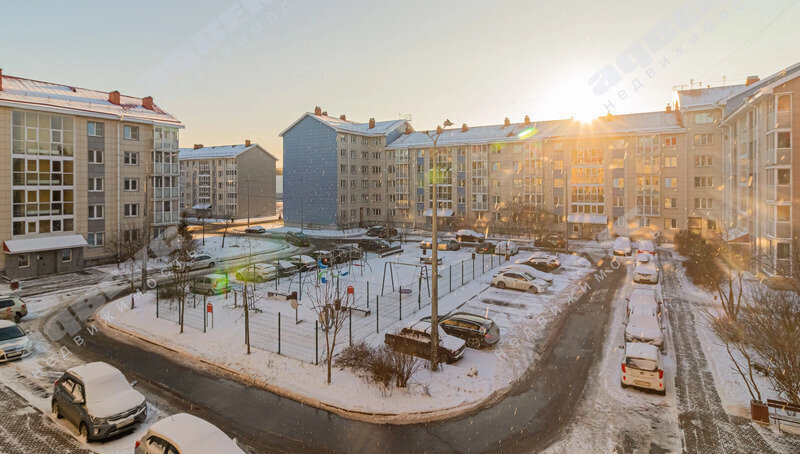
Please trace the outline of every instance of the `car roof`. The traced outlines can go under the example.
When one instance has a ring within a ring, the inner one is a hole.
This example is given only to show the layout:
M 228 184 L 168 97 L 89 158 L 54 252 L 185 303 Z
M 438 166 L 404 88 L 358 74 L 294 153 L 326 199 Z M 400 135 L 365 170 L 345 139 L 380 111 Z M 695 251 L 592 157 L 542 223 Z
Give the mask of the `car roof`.
M 492 320 L 489 319 L 480 315 L 463 312 L 456 312 L 450 314 L 445 317 L 447 319 L 458 319 L 477 323 L 483 325 L 492 323 Z
M 242 452 L 227 435 L 214 425 L 198 417 L 185 413 L 181 413 L 159 420 L 150 427 L 149 432 L 169 441 L 185 453 L 201 454 L 227 452 Z
M 118 369 L 104 362 L 93 362 L 73 367 L 66 371 L 77 377 L 85 383 L 101 380 L 113 376 L 117 376 L 122 374 Z
M 228 278 L 224 275 L 219 273 L 211 273 L 209 274 L 208 274 L 201 276 L 205 278 L 218 279 L 224 279 Z
M 625 352 L 626 357 L 638 358 L 658 361 L 658 347 L 649 343 L 631 342 L 627 342 Z
M 0 319 L 0 328 L 5 328 L 13 326 L 17 326 L 17 324 L 12 321 L 8 320 L 4 320 Z

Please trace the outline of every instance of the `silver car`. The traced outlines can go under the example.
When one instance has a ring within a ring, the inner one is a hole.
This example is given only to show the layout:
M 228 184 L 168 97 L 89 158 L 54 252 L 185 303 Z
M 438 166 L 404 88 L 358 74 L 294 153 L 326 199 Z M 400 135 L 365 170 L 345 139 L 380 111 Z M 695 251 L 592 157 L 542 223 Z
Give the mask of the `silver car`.
M 22 358 L 31 354 L 33 350 L 33 344 L 26 332 L 15 323 L 7 320 L 0 320 L 0 362 L 4 362 Z
M 18 324 L 21 318 L 27 315 L 28 311 L 26 303 L 20 298 L 17 296 L 13 295 L 11 296 L 4 296 L 0 297 L 0 319 L 12 320 Z

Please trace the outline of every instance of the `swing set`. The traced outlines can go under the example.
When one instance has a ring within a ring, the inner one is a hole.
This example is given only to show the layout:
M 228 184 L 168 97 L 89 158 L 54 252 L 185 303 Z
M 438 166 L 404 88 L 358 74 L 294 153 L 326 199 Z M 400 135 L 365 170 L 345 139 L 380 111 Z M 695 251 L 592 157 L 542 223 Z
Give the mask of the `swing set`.
M 395 292 L 395 275 L 397 275 L 397 284 L 401 293 L 412 293 L 412 288 L 414 275 L 412 275 L 411 280 L 407 286 L 403 286 L 400 277 L 398 267 L 404 266 L 407 267 L 412 267 L 418 270 L 417 274 L 418 286 L 418 292 L 421 293 L 422 287 L 422 282 L 424 279 L 426 287 L 427 294 L 430 298 L 430 278 L 427 266 L 419 264 L 386 261 L 384 267 L 382 281 L 381 296 L 384 296 L 387 279 L 387 272 L 389 277 L 392 292 Z

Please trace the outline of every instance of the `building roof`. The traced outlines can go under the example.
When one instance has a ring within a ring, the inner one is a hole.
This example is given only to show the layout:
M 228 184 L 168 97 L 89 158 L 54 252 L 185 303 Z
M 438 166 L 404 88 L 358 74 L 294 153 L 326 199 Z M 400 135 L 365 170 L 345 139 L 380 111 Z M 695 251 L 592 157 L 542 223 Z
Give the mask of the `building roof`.
M 600 117 L 589 123 L 583 123 L 574 119 L 541 121 L 526 123 L 512 123 L 507 126 L 499 125 L 468 127 L 466 132 L 460 128 L 446 129 L 438 139 L 437 146 L 499 143 L 560 137 L 567 138 L 582 136 L 603 136 L 641 133 L 639 134 L 670 132 L 684 130 L 675 112 L 657 111 Z M 388 145 L 389 149 L 406 148 L 418 148 L 432 146 L 433 142 L 430 131 L 420 131 L 402 135 Z
M 281 137 L 306 117 L 310 117 L 339 132 L 349 133 L 376 137 L 385 135 L 391 132 L 406 123 L 408 121 L 403 119 L 383 121 L 376 121 L 374 127 L 370 128 L 368 122 L 364 123 L 323 115 L 316 115 L 312 112 L 307 112 L 278 135 Z
M 724 99 L 725 105 L 725 117 L 731 116 L 746 103 L 748 99 L 758 94 L 763 89 L 770 87 L 778 82 L 800 76 L 800 62 L 773 74 L 752 84 L 745 89 L 738 93 L 730 96 Z
M 36 252 L 49 250 L 77 248 L 87 246 L 88 244 L 82 235 L 76 234 L 71 235 L 47 236 L 41 236 L 34 238 L 30 238 L 7 240 L 3 241 L 3 248 L 5 252 L 10 254 Z
M 702 88 L 684 90 L 676 90 L 674 94 L 674 98 L 679 109 L 690 109 L 708 107 L 708 108 L 717 107 L 719 102 L 724 99 L 740 93 L 747 87 L 743 84 L 734 85 Z
M 128 121 L 161 124 L 182 127 L 181 123 L 171 115 L 154 104 L 152 110 L 143 107 L 143 99 L 129 96 L 121 95 L 119 105 L 110 102 L 108 92 L 80 88 L 6 75 L 2 75 L 2 90 L 0 90 L 0 104 L 37 110 L 48 109 L 69 114 L 104 117 Z
M 215 146 L 196 148 L 181 148 L 178 156 L 180 161 L 187 160 L 192 160 L 213 159 L 237 157 L 241 154 L 254 148 L 258 148 L 271 157 L 277 160 L 277 158 L 255 143 L 249 145 L 245 144 L 219 146 Z

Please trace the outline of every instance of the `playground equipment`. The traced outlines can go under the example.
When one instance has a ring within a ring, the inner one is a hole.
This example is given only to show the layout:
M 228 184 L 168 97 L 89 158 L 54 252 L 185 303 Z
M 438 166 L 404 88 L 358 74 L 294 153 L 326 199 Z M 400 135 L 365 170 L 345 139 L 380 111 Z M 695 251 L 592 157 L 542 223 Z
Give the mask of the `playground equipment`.
M 404 289 L 411 289 L 413 284 L 414 277 L 416 277 L 418 282 L 418 292 L 421 293 L 423 279 L 425 282 L 428 296 L 430 296 L 430 277 L 427 266 L 423 264 L 418 264 L 398 262 L 385 262 L 383 271 L 381 295 L 382 297 L 385 293 L 387 277 L 387 271 L 390 282 L 392 292 L 395 291 L 395 275 L 397 275 L 397 283 L 402 294 Z M 398 266 L 412 267 L 417 270 L 416 276 L 412 274 L 410 283 L 404 287 L 400 281 L 400 277 L 397 268 Z

